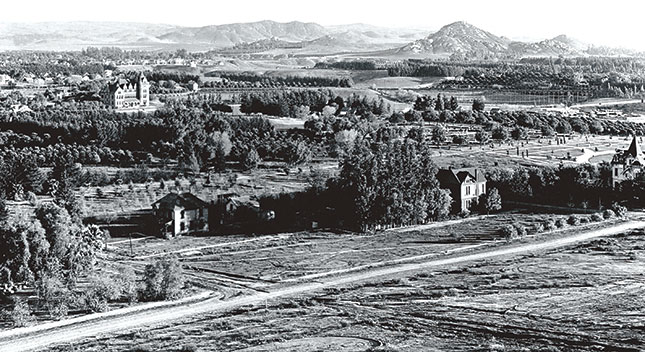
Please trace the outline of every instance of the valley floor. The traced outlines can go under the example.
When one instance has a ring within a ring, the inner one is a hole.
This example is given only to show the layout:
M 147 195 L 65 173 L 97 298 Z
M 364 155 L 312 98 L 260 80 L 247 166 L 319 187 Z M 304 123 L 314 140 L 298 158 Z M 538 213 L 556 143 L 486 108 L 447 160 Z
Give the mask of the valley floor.
M 356 271 L 280 280 L 224 299 L 220 296 L 158 309 L 148 310 L 77 323 L 70 319 L 68 325 L 23 335 L 17 330 L 0 333 L 2 350 L 19 351 L 46 349 L 52 351 L 173 351 L 188 350 L 211 351 L 342 351 L 420 351 L 521 350 L 532 351 L 607 350 L 636 351 L 644 344 L 642 316 L 645 306 L 641 298 L 645 290 L 645 239 L 641 230 L 645 225 L 639 214 L 639 219 L 577 228 L 527 238 L 511 243 L 492 241 L 483 248 L 464 248 L 472 245 L 461 244 L 430 257 L 409 257 L 407 261 L 376 263 Z M 433 233 L 440 229 L 412 229 Z

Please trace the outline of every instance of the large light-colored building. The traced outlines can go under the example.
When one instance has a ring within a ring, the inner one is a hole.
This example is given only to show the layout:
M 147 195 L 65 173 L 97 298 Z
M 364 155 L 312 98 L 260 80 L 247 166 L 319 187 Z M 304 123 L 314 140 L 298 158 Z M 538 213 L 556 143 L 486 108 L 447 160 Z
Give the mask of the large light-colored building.
M 160 226 L 161 233 L 163 237 L 169 237 L 196 232 L 204 232 L 209 230 L 208 221 L 209 216 L 208 213 L 209 204 L 194 195 L 190 193 L 170 193 L 151 205 L 155 216 Z
M 451 169 L 442 169 L 438 171 L 437 178 L 440 183 L 440 187 L 449 190 L 454 203 L 453 208 L 454 211 L 468 211 L 478 200 L 479 196 L 486 193 L 487 181 L 482 170 L 475 168 Z
M 612 186 L 615 187 L 623 181 L 632 179 L 645 168 L 645 158 L 635 135 L 632 140 L 632 141 L 628 149 L 624 150 L 617 150 L 616 154 L 613 157 L 611 162 L 612 172 Z
M 105 104 L 117 109 L 128 109 L 145 107 L 149 106 L 150 99 L 149 92 L 150 85 L 146 78 L 143 74 L 139 74 L 137 78 L 134 82 L 122 78 L 108 84 L 108 85 L 102 92 L 102 98 Z

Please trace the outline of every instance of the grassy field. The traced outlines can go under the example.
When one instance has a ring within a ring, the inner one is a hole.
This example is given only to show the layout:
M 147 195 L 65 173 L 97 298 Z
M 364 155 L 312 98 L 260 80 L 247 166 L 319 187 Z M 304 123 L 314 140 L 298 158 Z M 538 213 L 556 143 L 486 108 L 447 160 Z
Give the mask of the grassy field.
M 355 88 L 361 88 L 388 89 L 386 88 L 397 89 L 403 89 L 407 88 L 418 89 L 428 86 L 441 81 L 443 78 L 431 77 L 385 77 L 381 78 L 375 78 L 366 80 L 356 83 Z
M 461 265 L 441 266 L 431 270 L 374 281 L 370 280 L 284 301 L 243 307 L 230 312 L 200 316 L 150 330 L 129 332 L 115 336 L 98 336 L 90 340 L 51 348 L 50 351 L 158 351 L 311 351 L 457 351 L 588 351 L 607 350 L 636 351 L 643 343 L 641 313 L 645 308 L 641 297 L 645 290 L 642 278 L 645 238 L 640 231 L 551 251 L 538 255 L 531 254 L 507 259 L 483 260 Z M 181 257 L 191 278 L 235 295 L 258 290 L 290 280 L 289 273 L 296 271 L 295 277 L 316 272 L 378 263 L 394 258 L 417 258 L 424 253 L 430 255 L 466 245 L 491 245 L 499 238 L 492 229 L 517 218 L 527 225 L 553 214 L 503 214 L 477 221 L 478 227 L 468 222 L 433 228 L 422 227 L 370 236 L 319 234 L 288 234 L 272 238 L 232 238 L 194 239 L 186 237 L 175 240 L 176 248 L 185 251 Z M 155 242 L 139 241 L 136 246 L 138 253 L 159 253 L 160 249 Z M 190 249 L 207 243 L 229 245 L 200 250 Z M 557 237 L 580 228 L 544 235 Z M 234 274 L 236 270 L 244 271 L 245 276 Z M 111 255 L 121 256 L 116 248 Z M 283 246 L 291 246 L 286 254 Z M 257 271 L 249 271 L 248 265 Z
M 502 143 L 496 142 L 492 144 L 482 146 L 475 143 L 469 146 L 458 146 L 442 147 L 439 158 L 434 161 L 440 165 L 457 165 L 461 163 L 470 164 L 474 166 L 490 166 L 490 161 L 495 161 L 500 165 L 510 165 L 514 164 L 527 165 L 550 165 L 555 166 L 562 164 L 598 163 L 611 160 L 616 149 L 627 149 L 632 140 L 628 137 L 606 136 L 588 136 L 576 135 L 566 139 L 565 143 L 558 144 L 555 137 L 534 139 L 526 141 L 510 141 Z M 455 130 L 460 127 L 456 125 L 450 128 Z M 433 125 L 427 125 L 429 130 Z

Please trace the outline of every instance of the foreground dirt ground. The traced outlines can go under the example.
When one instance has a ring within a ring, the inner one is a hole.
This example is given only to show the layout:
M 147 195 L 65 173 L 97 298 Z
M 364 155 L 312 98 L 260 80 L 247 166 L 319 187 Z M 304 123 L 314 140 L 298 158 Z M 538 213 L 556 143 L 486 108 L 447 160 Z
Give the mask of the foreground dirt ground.
M 624 231 L 611 237 L 586 239 L 582 237 L 566 243 L 560 242 L 564 238 L 575 238 L 576 232 L 597 233 L 605 230 L 588 229 L 560 234 L 544 239 L 530 239 L 472 254 L 444 255 L 430 261 L 414 261 L 408 264 L 368 270 L 350 275 L 310 281 L 293 291 L 282 283 L 266 287 L 268 292 L 284 292 L 281 296 L 253 294 L 260 299 L 244 301 L 245 294 L 229 309 L 208 313 L 207 303 L 192 305 L 196 312 L 203 308 L 203 313 L 177 320 L 160 320 L 169 310 L 151 312 L 148 318 L 157 323 L 150 326 L 114 335 L 101 333 L 100 322 L 79 329 L 97 329 L 94 338 L 52 347 L 52 351 L 380 351 L 588 351 L 606 350 L 637 351 L 644 345 L 642 316 L 645 304 L 642 298 L 645 288 L 645 238 L 642 231 Z M 550 243 L 557 246 L 547 250 L 535 244 Z M 106 321 L 105 324 L 119 324 L 119 321 Z

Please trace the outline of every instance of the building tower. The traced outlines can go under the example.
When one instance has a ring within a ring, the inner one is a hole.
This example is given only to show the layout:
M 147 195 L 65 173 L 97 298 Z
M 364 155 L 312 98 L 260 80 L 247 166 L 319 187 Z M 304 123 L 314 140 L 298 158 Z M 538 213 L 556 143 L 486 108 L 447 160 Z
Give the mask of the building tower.
M 143 73 L 140 73 L 138 78 L 137 87 L 137 98 L 138 98 L 140 102 L 140 106 L 149 106 L 149 87 L 150 87 L 149 83 Z
M 615 187 L 622 181 L 633 179 L 635 175 L 641 172 L 645 167 L 645 157 L 635 135 L 633 135 L 632 141 L 628 149 L 624 150 L 618 150 L 612 159 L 611 163 L 612 171 L 612 186 Z

